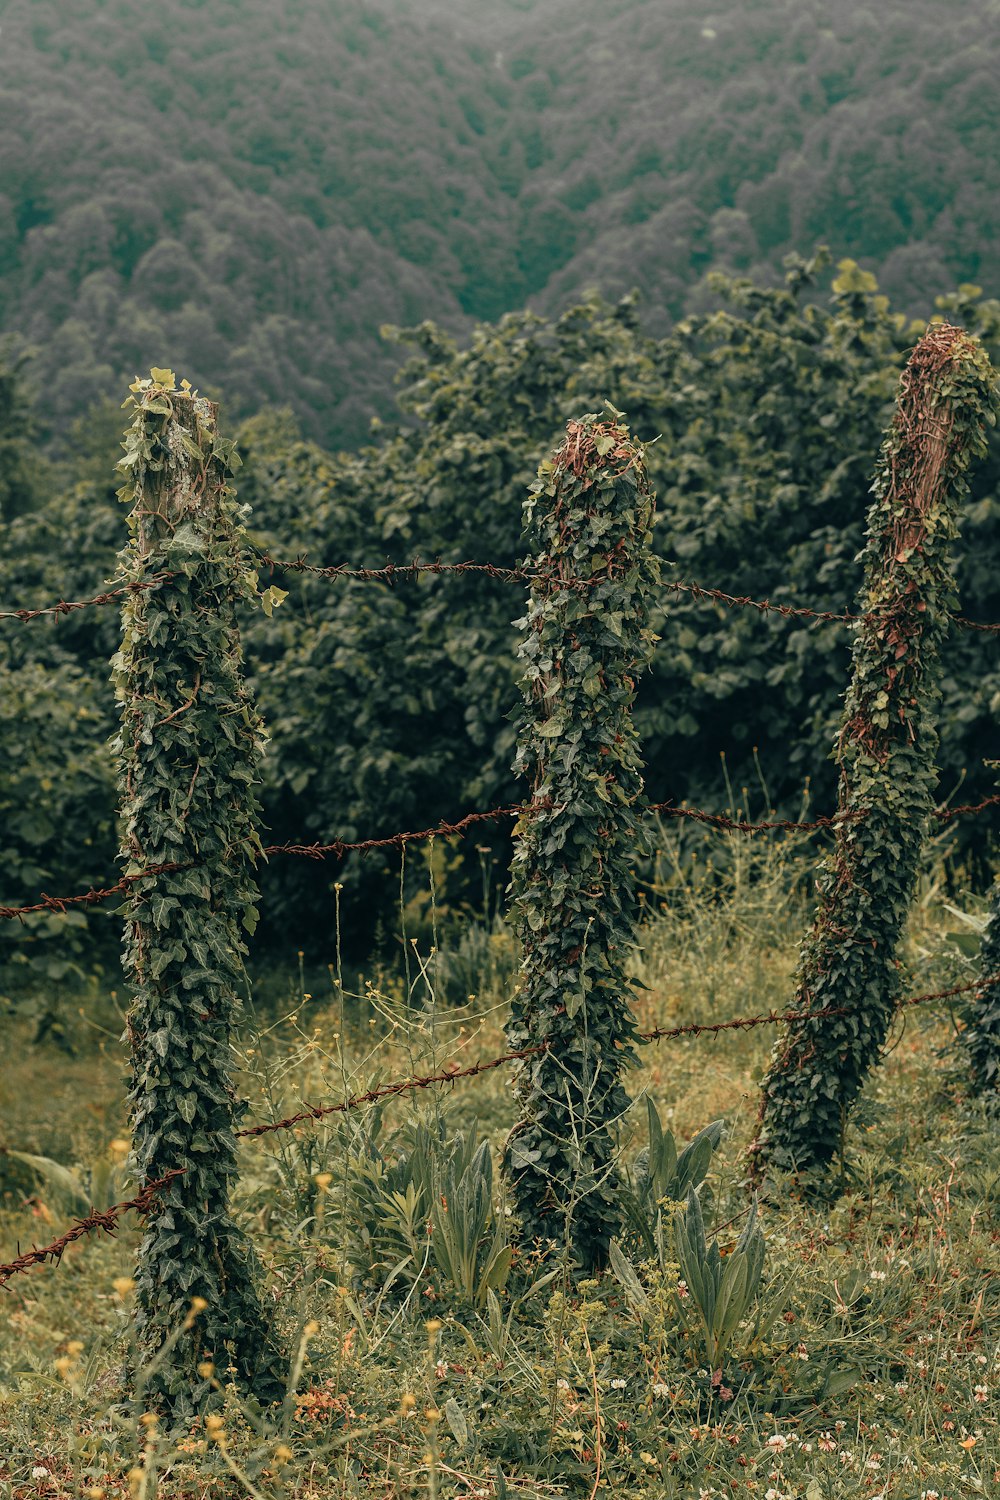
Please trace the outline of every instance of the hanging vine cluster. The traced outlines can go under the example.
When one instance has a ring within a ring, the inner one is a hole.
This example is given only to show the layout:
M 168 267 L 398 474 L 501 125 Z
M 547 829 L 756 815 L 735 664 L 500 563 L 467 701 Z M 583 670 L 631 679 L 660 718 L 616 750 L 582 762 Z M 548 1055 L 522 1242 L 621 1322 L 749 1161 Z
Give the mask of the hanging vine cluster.
M 633 440 L 614 407 L 569 423 L 564 443 L 542 467 L 525 503 L 525 524 L 534 542 L 536 571 L 518 653 L 523 669 L 516 770 L 528 778 L 532 798 L 516 825 L 511 887 L 514 920 L 525 954 L 508 1033 L 510 1049 L 545 1048 L 523 1063 L 518 1085 L 521 1113 L 505 1152 L 526 1237 L 563 1238 L 585 1268 L 602 1264 L 619 1222 L 615 1176 L 615 1128 L 629 1104 L 621 1076 L 636 1057 L 626 960 L 635 936 L 633 859 L 646 840 L 639 818 L 642 762 L 631 712 L 638 676 L 649 661 L 655 637 L 648 627 L 646 593 L 659 577 L 651 546 L 654 499 L 646 474 L 642 446 Z
M 217 432 L 215 408 L 164 370 L 131 386 L 132 422 L 126 433 L 119 498 L 130 507 L 130 542 L 120 556 L 119 579 L 128 591 L 123 608 L 123 644 L 111 663 L 122 722 L 118 738 L 124 870 L 128 877 L 154 866 L 168 867 L 128 888 L 124 961 L 134 1000 L 128 1021 L 133 1167 L 141 1187 L 184 1168 L 159 1194 L 139 1251 L 137 1279 L 138 1335 L 143 1355 L 154 1358 L 153 1395 L 179 1417 L 213 1399 L 206 1362 L 234 1368 L 242 1385 L 265 1399 L 282 1395 L 281 1368 L 258 1295 L 253 1249 L 232 1218 L 227 1204 L 236 1173 L 235 1126 L 242 1112 L 232 1085 L 231 1032 L 246 985 L 244 936 L 257 922 L 254 864 L 260 850 L 255 789 L 265 735 L 244 680 L 235 603 L 258 598 L 256 574 L 245 557 L 243 518 L 231 480 L 236 455 Z M 145 586 L 162 572 L 171 576 L 157 587 Z
M 853 654 L 852 676 L 835 753 L 841 772 L 836 844 L 820 875 L 817 918 L 803 949 L 795 1008 L 801 1014 L 775 1049 L 763 1091 L 756 1161 L 789 1170 L 823 1166 L 842 1148 L 848 1113 L 884 1044 L 900 992 L 897 947 L 912 899 L 936 779 L 939 649 L 957 601 L 950 554 L 958 529 L 971 465 L 986 452 L 985 427 L 996 422 L 997 380 L 978 341 L 960 329 L 943 324 L 931 327 L 916 347 L 901 377 L 896 413 L 878 462 L 863 557 L 865 573 Z M 819 1019 L 813 1013 L 831 1008 L 844 1013 Z

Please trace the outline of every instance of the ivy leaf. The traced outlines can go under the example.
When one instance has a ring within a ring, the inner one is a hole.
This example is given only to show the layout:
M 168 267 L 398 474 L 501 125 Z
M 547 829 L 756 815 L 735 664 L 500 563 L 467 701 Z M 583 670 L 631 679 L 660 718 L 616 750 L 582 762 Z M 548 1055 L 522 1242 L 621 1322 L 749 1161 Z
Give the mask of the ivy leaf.
M 288 591 L 283 590 L 272 584 L 266 590 L 262 591 L 259 597 L 264 614 L 269 618 L 273 615 L 273 610 L 281 604 L 288 595 Z

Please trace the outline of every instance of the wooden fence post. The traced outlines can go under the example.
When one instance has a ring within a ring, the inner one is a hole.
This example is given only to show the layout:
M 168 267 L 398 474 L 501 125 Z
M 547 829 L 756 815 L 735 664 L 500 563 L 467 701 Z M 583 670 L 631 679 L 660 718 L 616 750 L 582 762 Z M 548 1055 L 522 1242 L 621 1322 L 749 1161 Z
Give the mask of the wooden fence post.
M 884 1046 L 901 986 L 896 954 L 913 896 L 936 780 L 939 651 L 956 597 L 949 549 L 957 535 L 972 462 L 985 453 L 985 423 L 995 421 L 996 378 L 978 341 L 961 329 L 942 324 L 927 329 L 903 372 L 894 420 L 881 450 L 869 513 L 861 610 L 853 651 L 853 670 L 835 754 L 840 767 L 839 814 L 834 850 L 821 871 L 816 919 L 802 951 L 795 1008 L 802 1013 L 776 1045 L 763 1089 L 758 1137 L 752 1149 L 755 1172 L 769 1164 L 786 1171 L 824 1167 L 843 1147 L 848 1113 Z M 830 1007 L 844 1013 L 813 1018 L 810 1013 Z
M 523 1062 L 518 1083 L 521 1114 L 504 1152 L 525 1236 L 561 1239 L 588 1270 L 602 1263 L 618 1223 L 615 1147 L 616 1125 L 629 1103 L 621 1075 L 634 1060 L 631 991 L 625 965 L 635 931 L 633 858 L 645 838 L 636 810 L 642 787 L 640 750 L 631 712 L 638 676 L 649 660 L 654 638 L 648 627 L 645 593 L 659 575 L 650 549 L 654 508 L 640 444 L 632 440 L 617 411 L 569 422 L 566 439 L 550 461 L 543 463 L 524 508 L 535 539 L 539 580 L 533 583 L 519 653 L 523 668 L 517 769 L 529 779 L 532 801 L 516 826 L 512 873 L 513 913 L 525 954 L 508 1033 L 511 1049 L 542 1046 L 545 1050 Z
M 123 609 L 123 644 L 112 663 L 122 725 L 114 744 L 119 756 L 125 872 L 168 866 L 132 888 L 126 903 L 124 963 L 134 999 L 130 1013 L 132 1161 L 140 1187 L 182 1167 L 147 1218 L 136 1274 L 140 1365 L 135 1376 L 145 1398 L 181 1418 L 218 1400 L 208 1366 L 234 1370 L 241 1385 L 266 1400 L 283 1395 L 282 1369 L 256 1288 L 257 1270 L 252 1246 L 229 1214 L 229 1192 L 237 1172 L 234 1127 L 241 1111 L 231 1081 L 231 1030 L 246 986 L 244 933 L 256 923 L 254 863 L 260 848 L 255 793 L 264 729 L 243 679 L 236 601 L 257 598 L 256 575 L 246 559 L 240 511 L 230 479 L 234 450 L 217 434 L 217 408 L 164 370 L 131 386 L 134 418 L 126 433 L 121 500 L 130 505 L 130 542 L 120 556 L 120 579 L 146 585 L 166 574 L 162 584 L 129 593 Z

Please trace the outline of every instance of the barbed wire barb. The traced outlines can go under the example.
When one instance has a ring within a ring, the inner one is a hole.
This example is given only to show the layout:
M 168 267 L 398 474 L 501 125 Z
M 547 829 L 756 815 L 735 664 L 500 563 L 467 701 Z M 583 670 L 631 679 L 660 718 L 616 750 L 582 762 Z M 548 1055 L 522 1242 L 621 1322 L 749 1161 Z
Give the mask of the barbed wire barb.
M 52 605 L 31 609 L 0 610 L 0 619 L 17 619 L 23 624 L 45 616 L 62 616 L 91 607 L 109 605 L 128 595 L 156 589 L 177 575 L 169 572 L 161 572 L 148 580 L 131 581 L 82 601 L 69 601 L 61 600 Z

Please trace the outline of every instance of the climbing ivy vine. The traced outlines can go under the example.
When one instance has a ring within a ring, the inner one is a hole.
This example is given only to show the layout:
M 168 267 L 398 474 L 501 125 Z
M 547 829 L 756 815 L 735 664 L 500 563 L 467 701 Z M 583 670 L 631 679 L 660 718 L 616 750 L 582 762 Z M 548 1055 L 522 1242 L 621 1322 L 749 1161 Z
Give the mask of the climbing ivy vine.
M 514 921 L 525 952 L 508 1034 L 511 1048 L 544 1047 L 524 1063 L 517 1083 L 521 1112 L 505 1153 L 525 1237 L 562 1238 L 584 1268 L 602 1264 L 618 1224 L 615 1129 L 629 1102 L 621 1077 L 634 1058 L 634 1032 L 626 961 L 635 936 L 633 859 L 644 844 L 637 808 L 642 788 L 640 749 L 631 713 L 637 678 L 648 662 L 655 639 L 648 626 L 646 592 L 659 575 L 651 549 L 654 497 L 646 475 L 643 447 L 631 438 L 616 409 L 570 421 L 563 444 L 541 467 L 523 509 L 540 576 L 532 588 L 519 649 L 523 702 L 518 714 L 519 746 L 514 768 L 530 782 L 531 802 L 516 826 L 511 886 Z
M 230 478 L 237 460 L 232 445 L 218 436 L 215 408 L 167 371 L 156 370 L 132 386 L 119 498 L 129 506 L 130 543 L 120 555 L 119 579 L 144 585 L 165 574 L 159 586 L 129 593 L 123 612 L 123 643 L 112 664 L 122 726 L 114 744 L 120 758 L 122 852 L 127 874 L 165 867 L 133 887 L 125 909 L 124 963 L 133 995 L 127 1030 L 131 1051 L 130 1100 L 134 1169 L 141 1185 L 182 1167 L 147 1220 L 137 1270 L 138 1335 L 146 1391 L 178 1417 L 212 1402 L 211 1366 L 234 1370 L 239 1383 L 265 1400 L 282 1395 L 281 1365 L 256 1286 L 255 1255 L 227 1206 L 236 1171 L 235 1124 L 242 1110 L 232 1086 L 231 1032 L 246 985 L 243 936 L 257 923 L 254 863 L 259 853 L 256 792 L 264 729 L 243 680 L 236 602 L 257 597 L 257 579 L 243 548 L 243 516 Z
M 801 959 L 795 1008 L 802 1013 L 776 1047 L 764 1084 L 755 1162 L 788 1170 L 821 1167 L 842 1151 L 848 1114 L 886 1040 L 900 988 L 897 949 L 914 891 L 926 822 L 936 781 L 939 650 L 956 603 L 951 558 L 972 463 L 986 452 L 985 427 L 995 422 L 997 392 L 995 375 L 978 341 L 959 328 L 933 325 L 915 348 L 901 378 L 896 412 L 877 465 L 863 558 L 865 570 L 851 679 L 835 754 L 840 767 L 839 822 L 834 850 L 820 874 L 818 911 Z M 813 1016 L 830 1007 L 839 1014 Z

